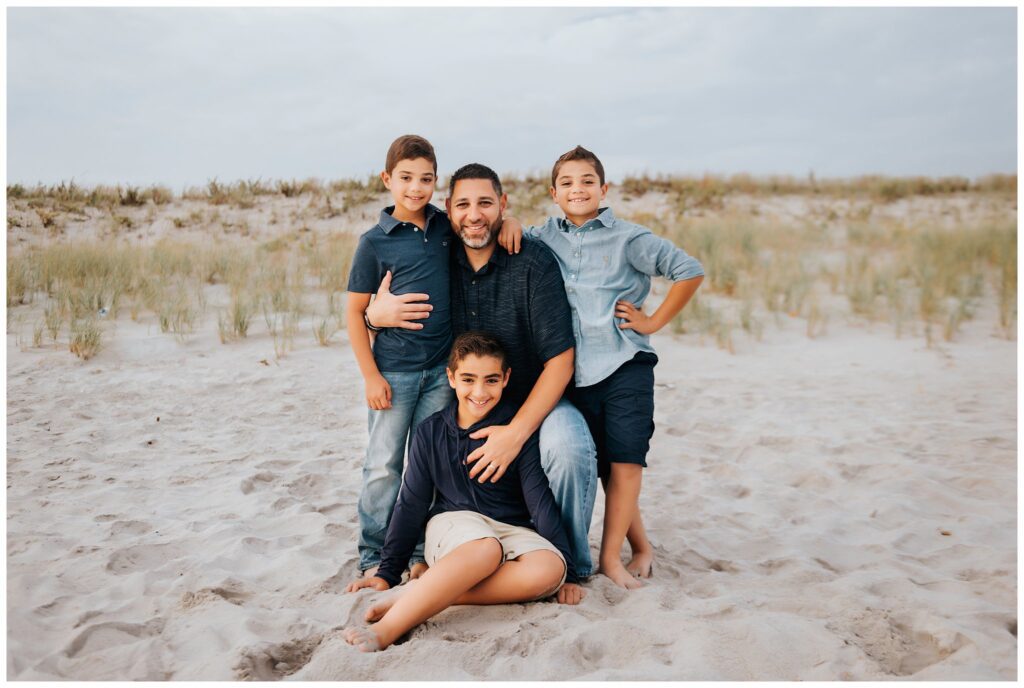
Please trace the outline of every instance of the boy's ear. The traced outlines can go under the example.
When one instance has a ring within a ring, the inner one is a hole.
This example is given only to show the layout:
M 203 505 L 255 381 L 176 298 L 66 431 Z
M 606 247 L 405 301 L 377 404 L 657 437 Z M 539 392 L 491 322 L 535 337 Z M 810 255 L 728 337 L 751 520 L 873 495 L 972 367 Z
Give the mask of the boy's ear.
M 390 176 L 387 171 L 383 171 L 380 173 L 380 177 L 386 188 L 390 190 Z
M 449 383 L 452 389 L 456 389 L 456 383 L 453 371 L 449 368 L 446 367 L 446 372 Z
M 552 199 L 553 200 L 557 203 L 557 194 L 556 190 L 554 186 L 549 187 L 549 192 Z
M 511 368 L 509 368 L 509 369 L 505 371 L 504 378 L 502 384 L 502 388 L 506 387 L 510 379 Z
M 607 193 L 608 189 L 608 184 L 606 183 L 600 187 L 601 189 L 601 199 L 603 200 L 605 197 Z

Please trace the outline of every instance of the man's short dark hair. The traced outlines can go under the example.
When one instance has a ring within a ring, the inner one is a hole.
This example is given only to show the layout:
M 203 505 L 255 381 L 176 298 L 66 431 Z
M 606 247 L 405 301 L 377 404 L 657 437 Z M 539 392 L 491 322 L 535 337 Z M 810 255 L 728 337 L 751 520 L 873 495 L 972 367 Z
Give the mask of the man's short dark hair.
M 581 146 L 577 145 L 575 148 L 560 156 L 553 166 L 551 180 L 552 186 L 555 186 L 557 175 L 560 168 L 565 162 L 574 161 L 581 161 L 588 162 L 592 164 L 599 178 L 600 185 L 605 185 L 605 172 L 602 164 L 595 154 Z
M 505 351 L 496 338 L 489 334 L 479 331 L 469 331 L 460 335 L 454 340 L 447 365 L 448 369 L 454 373 L 457 369 L 459 363 L 471 354 L 479 357 L 490 356 L 500 360 L 502 371 L 506 372 L 509 367 Z M 466 178 L 476 179 L 481 177 L 474 176 Z
M 416 135 L 403 135 L 395 140 L 388 149 L 385 166 L 385 171 L 390 175 L 401 160 L 412 160 L 423 158 L 431 162 L 436 176 L 437 170 L 437 162 L 433 146 L 423 137 Z
M 502 186 L 498 175 L 490 168 L 484 165 L 477 163 L 471 163 L 461 167 L 452 174 L 448 184 L 449 196 L 453 193 L 457 181 L 468 179 L 485 179 L 490 180 L 499 199 L 502 195 Z

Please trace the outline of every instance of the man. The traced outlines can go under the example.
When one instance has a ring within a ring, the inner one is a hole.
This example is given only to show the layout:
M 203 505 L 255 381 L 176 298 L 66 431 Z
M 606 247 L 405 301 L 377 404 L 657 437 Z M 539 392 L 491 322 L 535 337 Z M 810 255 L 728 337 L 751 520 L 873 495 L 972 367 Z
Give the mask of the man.
M 570 547 L 579 577 L 590 576 L 594 570 L 587 538 L 597 487 L 596 449 L 583 416 L 561 396 L 573 375 L 575 343 L 571 313 L 557 261 L 544 245 L 524 239 L 520 253 L 513 257 L 496 242 L 507 200 L 496 172 L 480 164 L 469 164 L 452 174 L 446 206 L 454 232 L 463 244 L 454 248 L 451 275 L 451 308 L 453 335 L 477 329 L 495 336 L 509 355 L 511 378 L 505 394 L 521 408 L 507 425 L 489 427 L 471 435 L 475 438 L 486 438 L 485 444 L 469 455 L 470 476 L 481 481 L 497 482 L 527 440 L 540 427 L 541 462 L 570 535 Z M 367 323 L 376 328 L 387 327 L 423 328 L 416 321 L 430 316 L 429 294 L 391 295 L 387 276 L 366 312 Z

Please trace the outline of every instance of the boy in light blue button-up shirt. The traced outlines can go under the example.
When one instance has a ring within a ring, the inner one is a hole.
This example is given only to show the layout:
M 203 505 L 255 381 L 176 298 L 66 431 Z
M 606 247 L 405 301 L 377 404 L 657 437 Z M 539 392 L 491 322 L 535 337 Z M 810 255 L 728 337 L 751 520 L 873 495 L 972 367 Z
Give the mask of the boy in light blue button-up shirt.
M 648 336 L 662 328 L 685 306 L 703 280 L 704 271 L 698 260 L 646 228 L 614 217 L 610 208 L 600 207 L 607 191 L 602 164 L 594 154 L 579 146 L 557 160 L 553 169 L 551 195 L 565 214 L 565 218 L 549 218 L 542 227 L 530 227 L 523 233 L 544 242 L 557 258 L 564 278 L 576 340 L 575 386 L 571 393 L 572 400 L 586 418 L 598 449 L 599 472 L 607 494 L 599 570 L 625 589 L 642 585 L 637 579 L 651 576 L 654 551 L 646 536 L 638 507 L 643 468 L 653 430 L 653 368 L 658 360 Z M 649 293 L 651 276 L 658 275 L 675 282 L 660 307 L 649 316 L 640 308 Z M 629 540 L 633 559 L 623 566 L 619 553 L 624 538 Z

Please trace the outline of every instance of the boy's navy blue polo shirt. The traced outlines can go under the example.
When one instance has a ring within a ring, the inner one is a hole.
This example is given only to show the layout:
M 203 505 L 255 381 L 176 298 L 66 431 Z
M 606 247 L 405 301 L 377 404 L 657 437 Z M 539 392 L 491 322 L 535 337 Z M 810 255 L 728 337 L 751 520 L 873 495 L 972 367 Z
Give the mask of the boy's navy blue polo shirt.
M 387 270 L 392 272 L 391 293 L 398 295 L 408 293 L 428 293 L 433 307 L 429 318 L 422 320 L 423 330 L 388 328 L 377 333 L 373 353 L 378 370 L 392 372 L 417 372 L 443 363 L 447 358 L 451 344 L 450 293 L 450 246 L 454 238 L 448 215 L 429 203 L 425 210 L 425 230 L 421 230 L 413 224 L 397 220 L 392 216 L 394 205 L 381 210 L 379 222 L 361 236 L 353 260 L 349 277 L 348 292 L 375 294 Z
M 511 371 L 510 381 L 503 395 L 518 407 L 525 401 L 543 370 L 545 362 L 575 346 L 571 312 L 557 259 L 542 242 L 524 237 L 520 253 L 512 257 L 497 243 L 489 262 L 476 272 L 469 263 L 463 246 L 457 244 L 452 272 L 452 326 L 455 336 L 470 330 L 481 330 L 497 338 L 506 352 Z

